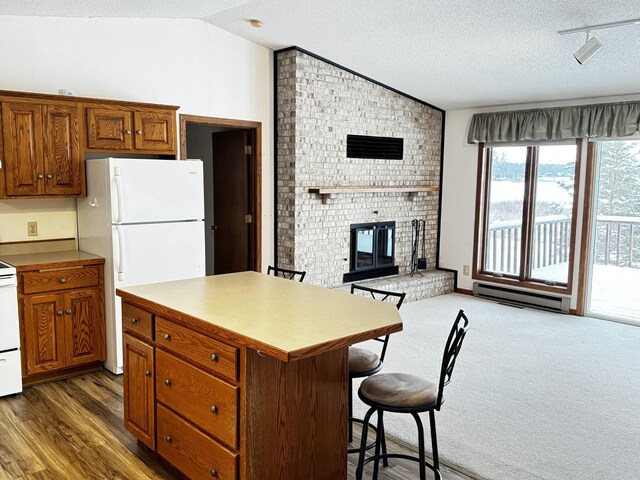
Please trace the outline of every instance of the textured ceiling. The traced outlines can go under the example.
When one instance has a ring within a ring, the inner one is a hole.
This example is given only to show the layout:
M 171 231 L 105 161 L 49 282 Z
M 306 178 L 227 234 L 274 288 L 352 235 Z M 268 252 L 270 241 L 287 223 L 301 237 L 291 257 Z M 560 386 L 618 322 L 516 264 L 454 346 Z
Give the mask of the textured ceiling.
M 156 0 L 48 1 L 3 0 L 0 5 L 0 14 L 27 15 L 152 17 L 199 18 L 260 44 L 276 49 L 296 45 L 446 110 L 472 107 L 631 94 L 640 94 L 640 24 L 594 32 L 604 45 L 604 49 L 584 65 L 579 65 L 571 56 L 584 42 L 584 34 L 558 36 L 559 30 L 640 17 L 640 0 L 606 0 L 595 2 L 580 0 L 539 0 L 535 2 L 507 0 L 266 0 L 244 1 L 236 0 L 184 1 Z M 248 18 L 260 18 L 265 24 L 259 29 L 249 27 Z

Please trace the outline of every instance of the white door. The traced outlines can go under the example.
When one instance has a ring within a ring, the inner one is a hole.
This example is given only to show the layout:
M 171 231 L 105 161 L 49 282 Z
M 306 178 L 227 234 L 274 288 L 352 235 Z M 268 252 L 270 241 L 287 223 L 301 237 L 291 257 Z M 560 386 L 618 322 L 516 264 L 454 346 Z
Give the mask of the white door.
M 203 172 L 202 161 L 198 160 L 177 161 L 173 160 L 117 159 L 109 159 L 112 217 L 112 223 L 119 224 L 178 221 L 187 220 L 202 220 L 204 216 Z

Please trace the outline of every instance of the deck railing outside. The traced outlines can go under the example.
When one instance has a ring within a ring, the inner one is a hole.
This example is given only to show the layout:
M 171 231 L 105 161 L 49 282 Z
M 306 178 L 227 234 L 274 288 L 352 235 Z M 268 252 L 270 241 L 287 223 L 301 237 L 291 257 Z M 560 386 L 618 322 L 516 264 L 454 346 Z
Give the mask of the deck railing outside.
M 601 265 L 613 265 L 623 267 L 640 268 L 640 217 L 598 216 L 596 223 L 596 236 L 595 263 Z M 564 216 L 547 216 L 536 219 L 533 237 L 533 268 L 537 269 L 568 262 L 570 253 L 571 220 Z M 490 271 L 508 274 L 518 274 L 521 255 L 521 223 L 517 221 L 494 222 L 487 232 L 487 248 L 485 258 L 485 268 Z

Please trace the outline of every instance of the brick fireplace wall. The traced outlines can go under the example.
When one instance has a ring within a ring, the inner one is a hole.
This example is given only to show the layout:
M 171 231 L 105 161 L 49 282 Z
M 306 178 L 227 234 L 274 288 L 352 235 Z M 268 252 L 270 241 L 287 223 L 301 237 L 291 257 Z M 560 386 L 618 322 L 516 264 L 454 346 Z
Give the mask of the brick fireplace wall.
M 277 252 L 279 266 L 308 271 L 305 282 L 331 287 L 343 284 L 343 274 L 349 271 L 350 224 L 389 221 L 396 221 L 396 262 L 402 275 L 410 269 L 412 232 L 411 219 L 420 219 L 426 221 L 426 254 L 428 269 L 436 268 L 439 192 L 403 193 L 347 193 L 324 195 L 309 193 L 309 187 L 339 187 L 440 186 L 441 139 L 443 126 L 443 113 L 439 110 L 402 95 L 299 50 L 295 49 L 276 53 L 277 125 Z M 403 160 L 357 159 L 346 157 L 346 134 L 404 138 Z

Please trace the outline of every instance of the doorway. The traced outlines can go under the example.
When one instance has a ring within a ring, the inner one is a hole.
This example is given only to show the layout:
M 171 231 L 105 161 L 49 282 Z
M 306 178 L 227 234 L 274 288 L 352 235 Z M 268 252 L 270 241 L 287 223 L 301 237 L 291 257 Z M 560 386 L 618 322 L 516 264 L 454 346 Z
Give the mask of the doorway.
M 260 272 L 261 258 L 261 174 L 261 123 L 220 118 L 180 115 L 180 159 L 198 158 L 203 160 L 205 201 L 205 228 L 206 276 L 252 270 Z
M 586 313 L 591 316 L 607 318 L 640 325 L 640 303 L 637 297 L 637 286 L 640 282 L 640 140 L 609 140 L 593 142 L 592 157 L 594 172 L 594 180 L 590 242 L 591 248 L 589 266 L 589 275 Z

